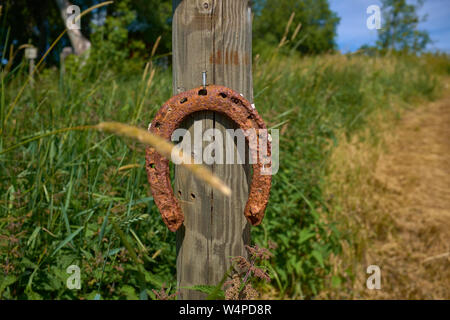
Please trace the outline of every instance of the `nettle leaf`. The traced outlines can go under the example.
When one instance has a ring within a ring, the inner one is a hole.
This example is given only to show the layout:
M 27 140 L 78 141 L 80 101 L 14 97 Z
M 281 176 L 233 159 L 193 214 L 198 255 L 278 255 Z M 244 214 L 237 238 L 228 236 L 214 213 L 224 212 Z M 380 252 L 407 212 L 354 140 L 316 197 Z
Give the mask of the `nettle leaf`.
M 224 300 L 225 296 L 223 290 L 217 290 L 217 286 L 209 285 L 194 285 L 196 286 L 188 287 L 183 288 L 196 291 L 207 294 L 208 295 L 207 300 Z
M 34 262 L 30 261 L 27 257 L 23 257 L 21 263 L 22 261 L 23 266 L 25 266 L 27 268 L 36 269 L 38 267 Z
M 309 232 L 309 230 L 305 229 L 304 229 L 300 231 L 300 236 L 298 242 L 300 244 L 308 240 L 313 237 L 314 237 L 315 233 L 313 232 Z
M 313 250 L 311 254 L 312 254 L 312 255 L 319 263 L 322 268 L 326 267 L 324 266 L 324 262 L 322 254 L 318 251 L 317 250 Z
M 35 292 L 31 289 L 26 289 L 25 292 L 27 296 L 30 300 L 43 300 L 43 297 L 37 293 Z
M 215 286 L 209 285 L 198 285 L 194 286 L 185 288 L 186 289 L 192 290 L 208 294 L 210 294 L 215 290 Z
M 92 237 L 97 235 L 98 227 L 98 225 L 94 223 L 89 223 L 87 226 L 87 228 L 85 236 L 88 238 L 92 238 Z
M 0 286 L 0 297 L 5 289 L 9 286 L 15 283 L 18 279 L 16 276 L 10 275 L 5 276 L 7 277 L 1 277 Z
M 162 279 L 160 277 L 153 274 L 149 272 L 145 272 L 145 280 L 149 283 L 157 287 L 161 287 L 164 283 Z
M 139 300 L 139 298 L 134 288 L 128 285 L 125 285 L 120 288 L 120 292 L 124 295 L 125 295 L 127 300 Z

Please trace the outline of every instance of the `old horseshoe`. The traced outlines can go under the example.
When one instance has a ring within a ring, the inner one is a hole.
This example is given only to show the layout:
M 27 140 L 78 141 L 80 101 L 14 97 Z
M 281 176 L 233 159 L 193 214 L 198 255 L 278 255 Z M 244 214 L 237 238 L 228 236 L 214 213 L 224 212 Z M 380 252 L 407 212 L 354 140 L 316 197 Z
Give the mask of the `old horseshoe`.
M 201 87 L 184 92 L 172 97 L 159 110 L 151 124 L 149 131 L 166 139 L 170 140 L 173 133 L 187 116 L 199 111 L 212 111 L 224 114 L 232 120 L 244 131 L 253 129 L 257 131 L 261 129 L 266 129 L 264 122 L 250 102 L 234 91 L 222 86 L 212 85 L 205 88 Z M 175 231 L 183 224 L 184 216 L 178 201 L 175 197 L 171 185 L 169 170 L 169 161 L 150 147 L 146 153 L 146 167 L 148 179 L 155 203 L 159 209 L 164 222 L 171 231 Z M 257 161 L 252 165 L 253 173 L 248 200 L 245 207 L 244 214 L 248 221 L 253 225 L 259 225 L 263 219 L 265 210 L 268 202 L 271 184 L 271 174 L 263 174 L 263 170 L 270 169 L 270 164 L 265 166 L 257 156 Z M 259 143 L 249 143 L 250 154 L 259 154 Z M 271 157 L 271 146 L 270 139 L 266 139 L 267 143 L 267 155 Z M 250 139 L 246 135 L 247 143 Z

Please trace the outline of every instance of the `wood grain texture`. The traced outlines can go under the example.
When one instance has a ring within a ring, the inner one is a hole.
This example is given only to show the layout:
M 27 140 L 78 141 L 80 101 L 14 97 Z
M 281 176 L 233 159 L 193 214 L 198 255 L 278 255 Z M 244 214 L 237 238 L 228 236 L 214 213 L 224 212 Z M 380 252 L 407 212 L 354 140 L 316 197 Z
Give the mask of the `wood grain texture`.
M 202 284 L 216 285 L 230 266 L 230 256 L 246 255 L 245 244 L 250 244 L 250 227 L 243 214 L 248 195 L 251 170 L 249 165 L 223 165 L 215 164 L 210 166 L 211 170 L 229 185 L 233 193 L 228 199 L 204 184 L 195 180 L 191 174 L 181 167 L 176 167 L 175 176 L 174 191 L 179 199 L 185 216 L 185 223 L 177 233 L 177 283 L 179 288 Z M 207 71 L 208 84 L 223 85 L 243 94 L 248 101 L 253 101 L 251 54 L 252 41 L 250 0 L 173 0 L 173 90 L 175 94 L 200 86 L 202 82 L 202 71 Z M 194 127 L 201 124 L 203 132 L 210 128 L 217 128 L 225 137 L 225 129 L 237 127 L 231 120 L 222 115 L 209 112 L 202 112 L 191 115 L 183 124 L 194 138 Z M 180 299 L 203 299 L 205 295 L 191 290 L 181 289 Z M 203 142 L 204 147 L 211 142 Z

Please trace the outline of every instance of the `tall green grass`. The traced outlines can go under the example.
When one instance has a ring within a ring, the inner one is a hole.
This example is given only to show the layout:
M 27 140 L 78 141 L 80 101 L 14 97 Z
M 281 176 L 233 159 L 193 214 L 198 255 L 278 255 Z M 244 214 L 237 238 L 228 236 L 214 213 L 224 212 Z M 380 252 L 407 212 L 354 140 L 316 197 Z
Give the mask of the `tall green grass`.
M 264 59 L 255 65 L 256 106 L 270 126 L 280 128 L 280 171 L 274 178 L 271 199 L 262 228 L 253 230 L 254 239 L 266 243 L 269 239 L 280 245 L 273 266 L 276 283 L 281 294 L 308 299 L 319 294 L 324 285 L 323 279 L 331 276 L 333 285 L 339 286 L 352 275 L 332 273 L 333 266 L 328 262 L 331 254 L 340 254 L 342 241 L 351 241 L 353 236 L 341 228 L 338 221 L 334 221 L 327 208 L 330 199 L 324 198 L 323 189 L 324 179 L 328 169 L 328 159 L 334 147 L 339 144 L 338 134 L 343 132 L 350 136 L 370 126 L 367 122 L 373 112 L 395 113 L 394 104 L 401 103 L 408 106 L 418 99 L 434 99 L 438 94 L 438 77 L 429 65 L 433 57 L 381 57 L 371 58 L 364 56 L 329 55 L 314 57 L 300 57 L 293 55 L 277 57 L 267 64 Z M 440 63 L 449 63 L 445 57 Z
M 139 298 L 141 282 L 146 282 L 149 295 L 163 284 L 175 285 L 175 236 L 165 227 L 153 202 L 144 170 L 144 146 L 108 134 L 90 131 L 46 134 L 61 128 L 94 124 L 103 121 L 116 121 L 135 124 L 146 129 L 157 109 L 172 95 L 171 70 L 156 66 L 152 85 L 147 89 L 150 73 L 143 70 L 125 70 L 121 72 L 99 67 L 100 61 L 90 61 L 84 65 L 72 57 L 67 63 L 64 76 L 57 68 L 41 69 L 34 87 L 27 87 L 7 122 L 2 121 L 27 77 L 24 64 L 1 77 L 1 122 L 4 126 L 0 141 L 0 297 L 14 299 Z M 448 68 L 448 57 L 377 57 L 330 55 L 314 57 L 300 57 L 294 54 L 274 54 L 255 60 L 254 70 L 256 107 L 270 127 L 280 129 L 280 172 L 274 176 L 271 197 L 263 225 L 252 229 L 252 240 L 263 246 L 274 241 L 278 246 L 271 267 L 272 285 L 280 297 L 313 298 L 323 289 L 324 278 L 332 272 L 329 256 L 340 252 L 340 242 L 352 236 L 339 231 L 339 223 L 329 216 L 321 185 L 327 170 L 327 159 L 333 147 L 339 143 L 336 133 L 344 131 L 350 136 L 365 126 L 369 115 L 376 110 L 392 111 L 392 103 L 412 104 L 415 99 L 434 99 L 438 93 L 438 76 L 430 61 L 436 59 Z M 144 280 L 139 279 L 140 269 L 129 257 L 111 225 L 111 219 L 115 220 L 136 252 L 139 260 L 145 269 Z M 66 268 L 73 263 L 81 267 L 82 286 L 80 291 L 66 289 Z M 333 276 L 333 283 L 338 286 L 345 277 L 338 274 Z M 26 140 L 33 140 L 7 152 L 1 152 Z

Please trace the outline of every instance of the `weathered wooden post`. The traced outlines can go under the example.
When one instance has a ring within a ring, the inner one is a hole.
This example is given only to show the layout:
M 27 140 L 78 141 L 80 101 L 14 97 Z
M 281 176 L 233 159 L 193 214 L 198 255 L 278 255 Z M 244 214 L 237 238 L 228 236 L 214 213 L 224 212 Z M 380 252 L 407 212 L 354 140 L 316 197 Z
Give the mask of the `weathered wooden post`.
M 37 48 L 32 46 L 25 48 L 25 57 L 29 62 L 29 76 L 31 77 L 30 82 L 31 86 L 32 85 L 34 84 L 34 80 L 33 75 L 35 67 L 35 60 L 37 57 Z
M 247 256 L 245 245 L 250 243 L 250 226 L 243 214 L 248 195 L 251 171 L 249 164 L 214 164 L 209 167 L 213 172 L 229 185 L 232 190 L 232 198 L 227 198 L 203 183 L 196 181 L 189 172 L 180 166 L 176 166 L 174 191 L 178 198 L 185 216 L 184 226 L 177 232 L 177 281 L 181 294 L 180 299 L 203 299 L 205 294 L 182 288 L 204 284 L 214 285 L 219 283 L 230 264 L 230 256 Z M 173 0 L 173 93 L 177 94 L 202 85 L 202 73 L 206 71 L 208 84 L 223 85 L 241 93 L 249 101 L 253 102 L 252 71 L 252 17 L 250 0 Z M 194 127 L 201 125 L 204 131 L 211 128 L 219 129 L 225 138 L 225 130 L 238 128 L 235 124 L 225 116 L 209 111 L 194 113 L 183 123 L 194 138 Z

